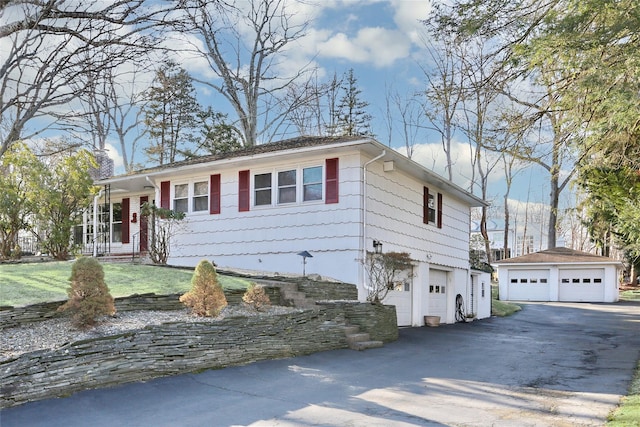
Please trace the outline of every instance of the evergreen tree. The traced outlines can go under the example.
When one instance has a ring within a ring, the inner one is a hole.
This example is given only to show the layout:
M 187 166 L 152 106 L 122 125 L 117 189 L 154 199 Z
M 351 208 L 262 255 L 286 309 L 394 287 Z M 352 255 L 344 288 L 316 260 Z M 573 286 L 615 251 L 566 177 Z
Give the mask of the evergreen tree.
M 202 121 L 198 119 L 202 112 L 202 108 L 196 100 L 195 90 L 191 77 L 185 69 L 179 67 L 173 61 L 166 61 L 157 72 L 153 85 L 148 91 L 149 102 L 145 109 L 145 124 L 153 141 L 146 150 L 149 159 L 160 165 L 176 161 L 179 154 L 189 153 L 189 145 L 197 140 L 196 131 Z
M 329 129 L 329 134 L 333 135 L 348 136 L 373 136 L 371 129 L 371 124 L 372 116 L 367 113 L 366 109 L 370 104 L 361 98 L 362 91 L 358 88 L 357 79 L 354 75 L 353 69 L 349 69 L 342 80 L 341 89 L 343 93 L 336 106 L 334 115 L 336 120 L 335 129 Z

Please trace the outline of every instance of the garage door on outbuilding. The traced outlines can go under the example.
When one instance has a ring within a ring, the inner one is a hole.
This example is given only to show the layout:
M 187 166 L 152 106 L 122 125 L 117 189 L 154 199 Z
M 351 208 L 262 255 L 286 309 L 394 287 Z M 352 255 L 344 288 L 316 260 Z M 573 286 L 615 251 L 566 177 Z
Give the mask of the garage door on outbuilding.
M 549 297 L 549 269 L 514 269 L 509 271 L 508 284 L 508 294 L 510 299 L 517 300 L 540 301 L 547 301 Z
M 564 248 L 555 248 L 514 258 L 501 260 L 497 265 L 499 284 L 499 296 L 500 300 L 535 301 L 598 302 L 613 302 L 618 300 L 618 283 L 619 271 L 622 267 L 621 263 L 610 258 Z
M 583 302 L 604 301 L 604 284 L 605 272 L 604 268 L 589 268 L 579 269 L 561 268 L 558 273 L 559 277 L 559 285 L 558 300 L 568 302 Z

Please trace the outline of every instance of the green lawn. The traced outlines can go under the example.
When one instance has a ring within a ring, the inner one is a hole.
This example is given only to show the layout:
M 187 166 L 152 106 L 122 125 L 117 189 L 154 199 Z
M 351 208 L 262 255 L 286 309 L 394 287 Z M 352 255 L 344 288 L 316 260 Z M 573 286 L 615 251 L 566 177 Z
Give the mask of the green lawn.
M 502 317 L 508 316 L 516 312 L 521 311 L 522 307 L 516 304 L 510 303 L 505 302 L 498 299 L 499 295 L 499 289 L 497 283 L 493 283 L 491 287 L 492 297 L 492 305 L 491 307 L 492 315 Z
M 635 289 L 633 290 L 625 290 L 621 292 L 620 293 L 620 298 L 621 300 L 632 301 L 636 301 L 640 300 L 640 291 L 639 289 Z
M 73 261 L 62 262 L 27 263 L 15 264 L 0 264 L 0 305 L 7 306 L 23 306 L 42 302 L 66 300 Z M 134 294 L 153 293 L 160 295 L 164 294 L 183 293 L 190 289 L 190 283 L 194 270 L 171 268 L 148 265 L 140 265 L 125 263 L 102 263 L 105 275 L 105 281 L 113 297 L 120 297 Z M 219 279 L 223 287 L 227 289 L 245 289 L 249 282 L 243 279 L 220 275 Z
M 640 363 L 637 364 L 635 374 L 628 392 L 628 395 L 622 399 L 621 406 L 610 414 L 606 427 L 628 427 L 640 425 Z

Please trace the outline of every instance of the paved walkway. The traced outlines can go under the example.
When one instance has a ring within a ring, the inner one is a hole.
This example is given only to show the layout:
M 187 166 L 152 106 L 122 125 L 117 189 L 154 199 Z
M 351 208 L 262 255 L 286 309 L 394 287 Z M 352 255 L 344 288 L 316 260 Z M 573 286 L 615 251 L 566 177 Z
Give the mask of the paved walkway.
M 399 340 L 382 348 L 359 352 L 348 350 L 330 351 L 298 358 L 261 362 L 245 366 L 166 378 L 108 389 L 87 391 L 66 398 L 34 402 L 0 412 L 1 427 L 26 426 L 155 426 L 554 426 L 602 426 L 608 414 L 625 394 L 640 352 L 640 305 L 627 303 L 611 304 L 526 304 L 523 311 L 508 318 L 495 318 L 464 324 L 402 329 Z

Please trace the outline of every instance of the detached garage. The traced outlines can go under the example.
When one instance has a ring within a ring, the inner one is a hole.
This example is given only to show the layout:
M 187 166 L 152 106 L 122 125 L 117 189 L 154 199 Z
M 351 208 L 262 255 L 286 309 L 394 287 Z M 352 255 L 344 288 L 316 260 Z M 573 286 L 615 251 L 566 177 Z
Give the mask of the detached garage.
M 618 300 L 618 281 L 619 271 L 622 267 L 621 263 L 610 258 L 573 250 L 567 248 L 559 247 L 514 258 L 502 260 L 496 263 L 499 281 L 499 300 L 536 301 L 593 302 L 614 302 Z

